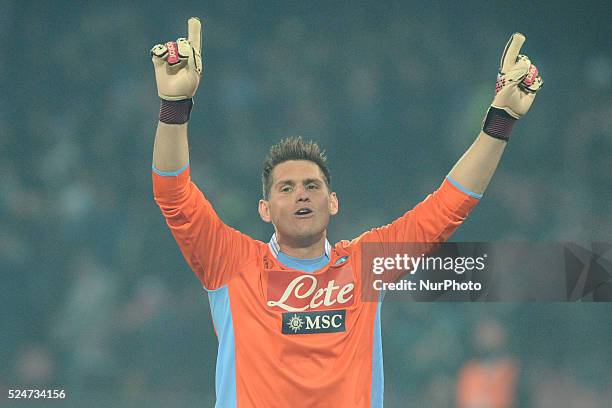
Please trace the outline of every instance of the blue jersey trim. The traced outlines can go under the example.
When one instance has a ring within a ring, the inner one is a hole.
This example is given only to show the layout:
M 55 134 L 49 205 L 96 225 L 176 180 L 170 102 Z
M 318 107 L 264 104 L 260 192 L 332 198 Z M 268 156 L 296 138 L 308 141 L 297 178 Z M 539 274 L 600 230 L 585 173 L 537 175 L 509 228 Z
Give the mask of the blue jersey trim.
M 278 252 L 277 257 L 278 261 L 284 265 L 289 268 L 306 272 L 313 272 L 320 269 L 324 267 L 329 263 L 329 257 L 325 254 L 319 257 L 310 259 L 305 259 L 297 258 L 287 255 L 282 252 Z
M 235 340 L 228 286 L 225 286 L 208 292 L 209 301 L 214 324 L 218 338 L 218 352 L 216 364 L 215 382 L 216 402 L 215 407 L 220 408 L 232 408 L 237 406 L 236 375 Z
M 280 245 L 279 245 L 276 237 L 276 233 L 274 233 L 271 238 L 268 244 L 271 252 L 275 258 L 278 258 L 278 254 L 280 253 Z M 327 239 L 326 238 L 325 245 L 325 255 L 329 258 L 327 259 L 331 259 L 331 253 L 332 249 L 331 245 Z
M 467 189 L 461 185 L 456 181 L 449 176 L 446 176 L 446 178 L 451 184 L 464 193 L 472 197 L 477 199 L 481 199 L 483 195 L 475 193 Z
M 169 172 L 162 171 L 158 169 L 153 165 L 152 166 L 152 171 L 161 176 L 177 176 L 187 169 L 189 165 L 189 161 L 187 161 L 187 162 L 184 166 L 179 169 L 175 171 Z
M 371 408 L 383 408 L 384 386 L 384 377 L 383 360 L 381 326 L 381 308 L 383 295 L 381 296 L 377 304 L 376 315 L 374 325 L 374 333 L 372 357 L 372 373 L 371 396 Z

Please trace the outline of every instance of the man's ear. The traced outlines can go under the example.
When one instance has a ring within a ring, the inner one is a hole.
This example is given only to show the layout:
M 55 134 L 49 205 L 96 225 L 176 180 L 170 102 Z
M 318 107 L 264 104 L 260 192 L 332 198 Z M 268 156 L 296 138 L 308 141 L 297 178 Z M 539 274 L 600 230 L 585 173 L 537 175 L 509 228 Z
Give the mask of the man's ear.
M 330 204 L 329 202 L 330 215 L 335 215 L 338 213 L 339 209 L 339 204 L 337 196 L 335 192 L 331 192 L 330 195 Z
M 260 198 L 258 205 L 258 211 L 261 218 L 264 222 L 269 223 L 271 222 L 271 220 L 269 208 L 269 202 L 265 200 L 261 199 Z

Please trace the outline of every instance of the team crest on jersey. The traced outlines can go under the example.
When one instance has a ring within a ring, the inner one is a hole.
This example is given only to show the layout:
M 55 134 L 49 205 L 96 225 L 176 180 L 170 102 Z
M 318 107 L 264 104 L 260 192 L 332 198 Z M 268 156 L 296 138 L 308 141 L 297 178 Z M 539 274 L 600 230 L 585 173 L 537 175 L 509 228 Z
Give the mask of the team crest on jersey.
M 270 309 L 283 312 L 304 312 L 325 311 L 352 306 L 355 299 L 355 285 L 351 266 L 330 268 L 322 273 L 314 274 L 295 271 L 278 271 L 272 270 L 268 271 L 266 304 Z
M 298 312 L 288 312 L 282 314 L 282 334 L 307 334 L 328 333 L 345 332 L 345 324 L 346 310 L 328 310 L 326 311 Z

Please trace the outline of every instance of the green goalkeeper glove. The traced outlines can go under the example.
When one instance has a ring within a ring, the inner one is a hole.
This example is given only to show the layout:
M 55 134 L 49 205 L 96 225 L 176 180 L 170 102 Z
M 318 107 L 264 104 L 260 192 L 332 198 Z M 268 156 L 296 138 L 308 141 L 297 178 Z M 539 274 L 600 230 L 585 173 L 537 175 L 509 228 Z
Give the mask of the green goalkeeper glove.
M 514 122 L 528 112 L 535 98 L 536 94 L 543 85 L 543 81 L 537 68 L 527 56 L 518 54 L 525 40 L 525 36 L 520 33 L 513 33 L 506 45 L 500 61 L 500 68 L 496 84 L 496 94 L 484 122 L 483 131 L 489 135 L 504 140 L 508 140 Z
M 160 112 L 160 121 L 172 124 L 184 123 L 188 120 L 192 105 L 192 99 L 198 89 L 203 68 L 201 54 L 201 21 L 195 17 L 191 17 L 188 21 L 188 38 L 179 38 L 175 41 L 155 45 L 151 50 L 152 60 L 154 67 L 158 94 L 162 101 Z

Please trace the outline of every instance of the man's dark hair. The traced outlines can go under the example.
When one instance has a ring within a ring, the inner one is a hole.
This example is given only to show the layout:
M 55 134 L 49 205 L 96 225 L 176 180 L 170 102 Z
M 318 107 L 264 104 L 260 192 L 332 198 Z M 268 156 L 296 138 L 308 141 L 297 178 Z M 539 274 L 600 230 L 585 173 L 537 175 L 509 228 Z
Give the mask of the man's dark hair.
M 312 141 L 305 142 L 301 136 L 292 136 L 284 139 L 271 147 L 264 161 L 262 175 L 263 198 L 267 200 L 269 196 L 272 185 L 272 171 L 277 165 L 290 160 L 305 160 L 310 161 L 318 165 L 324 176 L 324 180 L 329 191 L 331 191 L 331 177 L 327 165 L 327 159 L 324 151 L 322 151 L 316 142 Z

